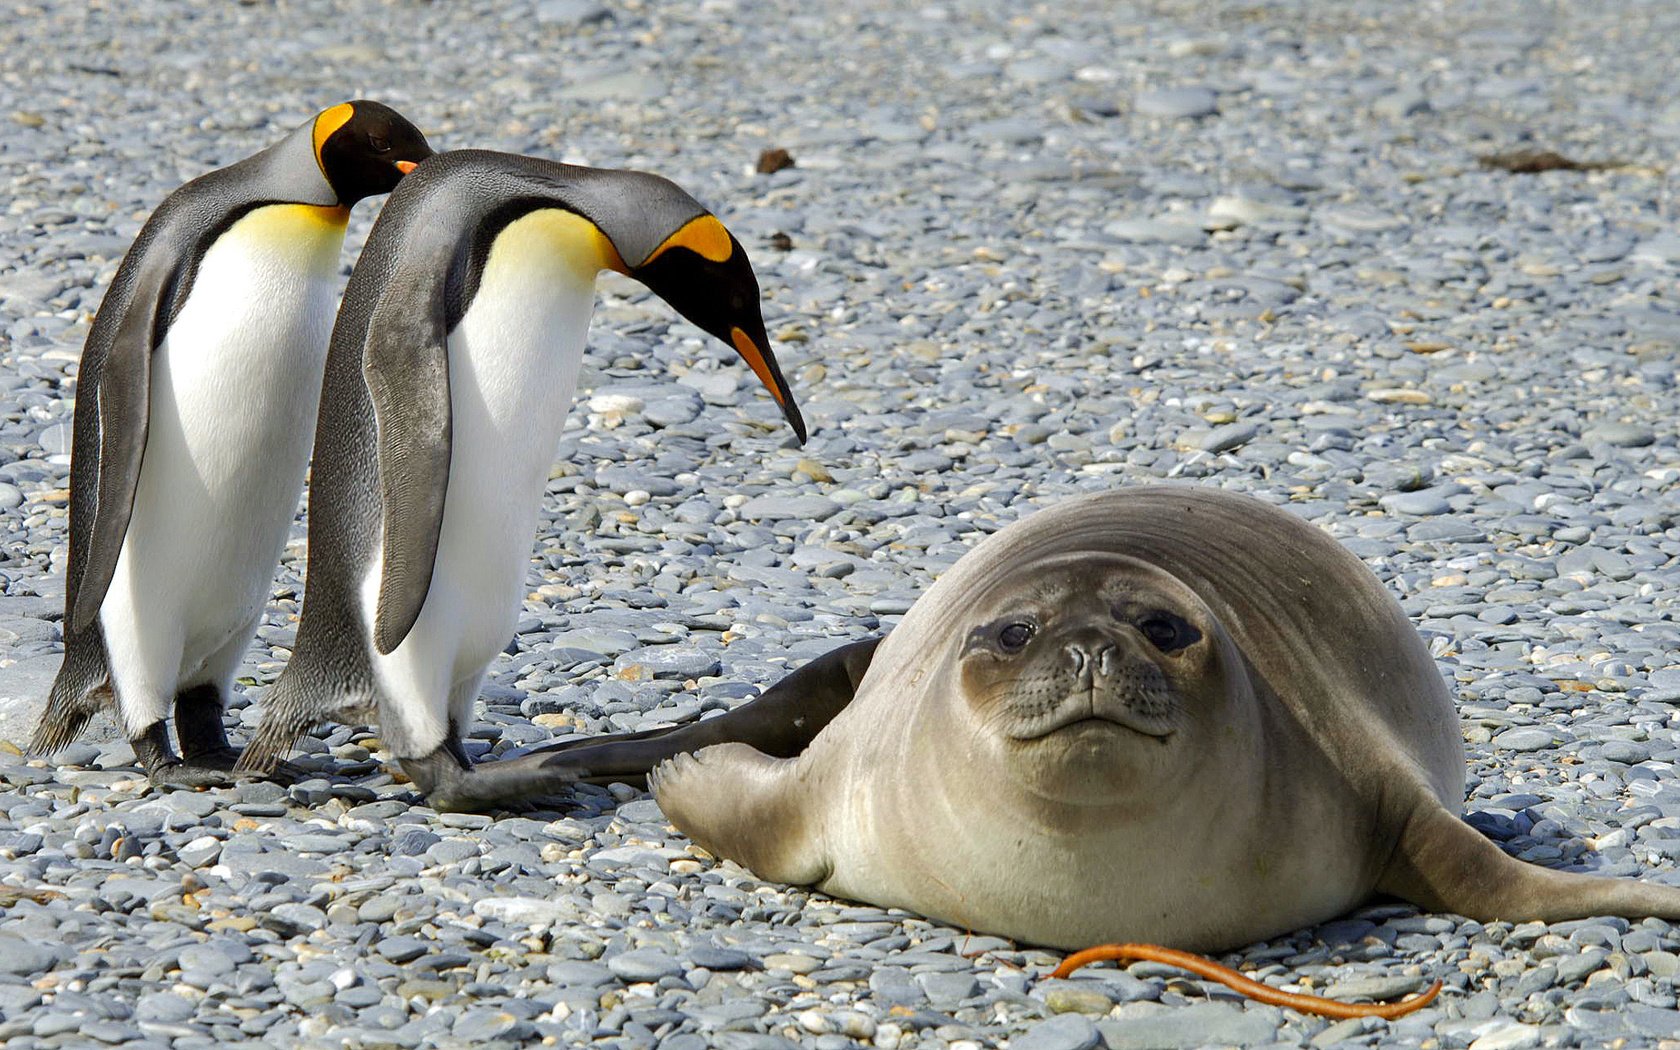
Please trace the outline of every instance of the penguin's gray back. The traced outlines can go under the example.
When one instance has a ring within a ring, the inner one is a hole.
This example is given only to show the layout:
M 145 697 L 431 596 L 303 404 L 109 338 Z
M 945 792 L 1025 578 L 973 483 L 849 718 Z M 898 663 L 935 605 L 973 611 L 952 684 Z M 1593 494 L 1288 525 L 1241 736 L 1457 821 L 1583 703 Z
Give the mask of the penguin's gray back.
M 510 519 L 492 527 L 458 504 L 452 514 L 457 527 L 444 539 L 452 458 L 459 453 L 472 504 L 494 483 L 497 442 L 529 440 L 511 451 L 520 465 L 503 464 L 524 479 L 541 450 L 540 427 L 519 438 L 499 417 L 522 402 L 452 406 L 450 371 L 487 369 L 505 379 L 552 380 L 553 397 L 569 398 L 572 379 L 543 353 L 581 356 L 594 272 L 571 271 L 583 283 L 548 303 L 552 282 L 532 284 L 522 265 L 492 266 L 491 256 L 505 230 L 520 224 L 509 250 L 538 267 L 594 244 L 600 265 L 646 279 L 649 267 L 671 265 L 663 251 L 708 211 L 677 185 L 652 174 L 594 169 L 487 151 L 467 150 L 437 154 L 409 174 L 389 197 L 350 278 L 330 342 L 311 475 L 308 584 L 294 654 L 265 702 L 265 718 L 240 764 L 249 771 L 266 772 L 302 733 L 321 720 L 377 719 L 394 745 L 412 744 L 412 759 L 454 735 L 439 713 L 446 692 L 449 722 L 470 716 L 470 696 L 503 637 L 484 654 L 484 635 L 500 628 L 497 613 L 513 537 L 525 524 Z M 733 303 L 752 312 L 733 342 L 766 345 L 751 271 L 732 236 L 714 219 L 693 260 L 727 259 L 734 268 Z M 464 331 L 484 280 L 498 271 L 493 324 L 472 340 L 474 362 L 452 362 L 456 330 Z M 446 554 L 445 601 L 424 618 L 441 552 Z M 508 297 L 533 296 L 533 325 L 520 326 Z M 703 297 L 718 278 L 712 275 L 685 284 L 681 292 Z M 503 356 L 490 347 L 499 324 L 515 345 Z M 544 423 L 562 419 L 569 404 L 539 408 Z M 495 571 L 476 572 L 469 563 L 482 556 L 495 562 Z M 422 637 L 392 658 L 420 623 Z M 452 427 L 459 425 L 467 441 L 452 448 Z M 538 347 L 538 338 L 551 322 L 554 341 Z M 785 398 L 785 383 L 771 365 L 766 369 Z M 540 248 L 544 229 L 559 238 Z
M 190 296 L 206 251 L 232 226 L 258 207 L 280 203 L 333 205 L 337 198 L 323 175 L 299 162 L 313 157 L 313 149 L 301 148 L 298 139 L 312 134 L 312 125 L 307 123 L 268 149 L 231 165 L 202 175 L 177 188 L 155 209 L 121 263 L 95 317 L 78 367 L 72 457 L 95 468 L 73 472 L 71 487 L 70 572 L 66 593 L 67 624 L 85 626 L 74 613 L 89 562 L 87 554 L 98 509 L 100 479 L 108 465 L 99 463 L 104 414 L 99 392 L 112 348 L 117 345 L 122 326 L 144 321 L 147 344 L 154 349 L 162 340 Z M 155 295 L 157 310 L 137 319 L 136 298 Z M 299 187 L 319 184 L 314 194 L 300 194 Z M 102 538 L 120 543 L 121 536 Z M 95 583 L 102 589 L 109 580 Z
M 660 223 L 620 223 L 616 251 L 633 264 L 655 251 L 674 214 L 703 215 L 703 208 L 672 182 L 651 174 L 590 169 L 492 151 L 458 150 L 438 154 L 407 176 L 392 194 L 368 238 L 347 286 L 331 339 L 317 427 L 311 479 L 308 588 L 294 656 L 270 700 L 279 718 L 300 725 L 325 717 L 366 712 L 374 686 L 359 586 L 379 555 L 383 515 L 377 419 L 367 371 L 367 348 L 376 310 L 386 307 L 379 320 L 387 344 L 401 349 L 450 334 L 469 308 L 493 242 L 504 227 L 536 209 L 560 208 L 597 218 L 603 210 L 660 216 Z M 447 403 L 447 374 L 430 378 Z M 442 333 L 425 331 L 433 315 L 443 317 Z M 337 709 L 322 706 L 329 696 Z M 414 367 L 427 367 L 417 354 Z
M 149 774 L 183 784 L 224 773 L 230 750 L 219 722 L 195 715 L 178 728 L 184 754 L 208 764 L 179 771 L 165 722 L 172 707 L 220 708 L 263 607 L 304 478 L 337 283 L 338 260 L 351 205 L 368 194 L 383 193 L 431 150 L 417 128 L 384 105 L 363 99 L 326 109 L 262 152 L 182 185 L 156 207 L 119 266 L 84 345 L 73 431 L 65 659 L 35 733 L 34 749 L 48 752 L 70 739 L 90 712 L 111 696 Z

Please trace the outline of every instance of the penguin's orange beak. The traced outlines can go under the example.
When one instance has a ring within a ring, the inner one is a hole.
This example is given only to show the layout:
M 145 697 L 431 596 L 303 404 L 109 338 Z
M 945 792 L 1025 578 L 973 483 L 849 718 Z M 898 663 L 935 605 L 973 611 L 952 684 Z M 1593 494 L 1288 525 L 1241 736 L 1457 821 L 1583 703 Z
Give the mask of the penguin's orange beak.
M 393 161 L 395 167 L 404 175 L 406 175 L 413 171 L 418 165 L 416 162 L 404 160 Z

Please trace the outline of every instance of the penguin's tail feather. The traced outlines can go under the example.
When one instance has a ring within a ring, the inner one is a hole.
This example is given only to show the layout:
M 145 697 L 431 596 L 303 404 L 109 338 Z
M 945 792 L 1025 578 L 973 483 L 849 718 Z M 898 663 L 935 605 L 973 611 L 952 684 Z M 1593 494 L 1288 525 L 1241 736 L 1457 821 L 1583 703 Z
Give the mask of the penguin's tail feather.
M 28 751 L 49 756 L 72 743 L 80 736 L 90 719 L 113 701 L 102 638 L 95 624 L 76 637 L 67 640 L 64 660 L 50 690 L 47 702 L 30 739 Z
M 284 755 L 322 719 L 317 705 L 306 701 L 309 691 L 298 687 L 289 667 L 280 677 L 263 702 L 265 710 L 257 731 L 245 748 L 235 767 L 235 772 L 266 776 L 272 776 L 280 766 Z

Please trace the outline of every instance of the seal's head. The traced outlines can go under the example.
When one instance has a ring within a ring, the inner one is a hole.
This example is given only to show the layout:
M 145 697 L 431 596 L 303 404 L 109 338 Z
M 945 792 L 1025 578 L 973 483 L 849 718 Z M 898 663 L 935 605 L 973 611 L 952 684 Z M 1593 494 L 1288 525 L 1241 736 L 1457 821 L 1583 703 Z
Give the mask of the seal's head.
M 1080 553 L 1027 563 L 999 578 L 971 608 L 959 658 L 960 691 L 984 736 L 1016 777 L 1041 797 L 1074 804 L 1110 803 L 1136 792 L 1151 793 L 1170 786 L 1191 756 L 1200 756 L 1207 735 L 1217 733 L 1233 702 L 1224 667 L 1233 653 L 1213 614 L 1191 589 L 1167 572 L 1137 558 L 1110 554 Z

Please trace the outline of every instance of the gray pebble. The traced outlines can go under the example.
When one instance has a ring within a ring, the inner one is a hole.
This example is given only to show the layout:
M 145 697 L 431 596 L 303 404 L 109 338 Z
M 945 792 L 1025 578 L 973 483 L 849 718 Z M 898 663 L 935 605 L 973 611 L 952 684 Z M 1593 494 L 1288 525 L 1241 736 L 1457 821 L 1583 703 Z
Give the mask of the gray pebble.
M 620 655 L 613 664 L 613 673 L 621 673 L 633 666 L 641 667 L 653 678 L 682 680 L 716 674 L 722 667 L 717 657 L 705 652 L 677 646 L 654 646 L 636 649 Z
M 610 957 L 606 964 L 613 974 L 626 981 L 655 981 L 663 977 L 680 975 L 683 971 L 681 964 L 668 954 L 654 949 L 637 949 Z
M 1145 116 L 1178 119 L 1203 117 L 1215 114 L 1219 109 L 1217 97 L 1213 91 L 1202 87 L 1182 87 L 1145 91 L 1137 96 L 1134 107 L 1138 113 Z
M 1250 442 L 1261 432 L 1259 423 L 1246 422 L 1223 425 L 1213 428 L 1198 445 L 1203 451 L 1216 454 L 1232 450 Z
M 1646 744 L 1623 740 L 1606 741 L 1599 752 L 1605 760 L 1628 765 L 1632 765 L 1647 761 L 1652 757 L 1652 749 Z
M 412 936 L 383 937 L 375 943 L 374 947 L 380 956 L 399 965 L 411 962 L 427 954 L 431 948 L 424 942 Z
M 8 974 L 20 977 L 32 977 L 53 969 L 59 958 L 57 950 L 52 947 L 5 934 L 0 934 L 0 974 Z
M 1258 1013 L 1245 1011 L 1233 1006 L 1209 1003 L 1164 1010 L 1139 1017 L 1098 1021 L 1096 1025 L 1108 1050 L 1159 1050 L 1163 1048 L 1186 1048 L 1216 1045 L 1249 1045 L 1269 1042 L 1277 1036 L 1277 1023 Z
M 401 856 L 417 856 L 425 853 L 442 840 L 439 836 L 423 829 L 415 828 L 403 831 L 394 837 L 392 844 L 393 852 Z
M 762 496 L 747 501 L 740 507 L 738 512 L 742 518 L 751 521 L 776 521 L 795 519 L 813 522 L 824 520 L 839 512 L 841 505 L 830 499 L 817 495 L 801 495 L 797 496 Z
M 1095 1024 L 1087 1017 L 1071 1013 L 1056 1016 L 1036 1023 L 1010 1041 L 1011 1050 L 1089 1050 L 1099 1044 L 1099 1033 Z
M 1392 513 L 1416 516 L 1431 516 L 1450 513 L 1451 506 L 1447 499 L 1437 491 L 1427 489 L 1417 491 L 1392 494 L 1382 497 L 1380 503 L 1384 508 Z
M 747 969 L 755 964 L 752 956 L 739 950 L 700 946 L 690 951 L 687 957 L 691 965 L 715 971 L 735 971 Z
M 1493 741 L 1494 747 L 1517 752 L 1531 752 L 1555 746 L 1556 741 L 1552 733 L 1546 730 L 1535 728 L 1522 728 L 1509 730 L 1496 736 Z
M 1429 111 L 1431 107 L 1427 95 L 1422 91 L 1415 88 L 1403 88 L 1381 95 L 1372 105 L 1373 111 L 1380 117 L 1391 119 L 1398 119 L 1412 116 Z
M 1651 446 L 1656 440 L 1655 432 L 1651 427 L 1640 424 L 1622 423 L 1607 423 L 1592 428 L 1584 432 L 1583 439 L 1589 442 L 1600 442 L 1620 448 L 1641 448 Z
M 937 1008 L 952 1008 L 962 1001 L 978 993 L 978 983 L 972 974 L 961 972 L 949 973 L 928 973 L 919 975 L 917 979 L 930 1002 Z
M 535 9 L 535 15 L 537 23 L 570 26 L 583 26 L 611 19 L 611 9 L 590 0 L 540 0 Z

